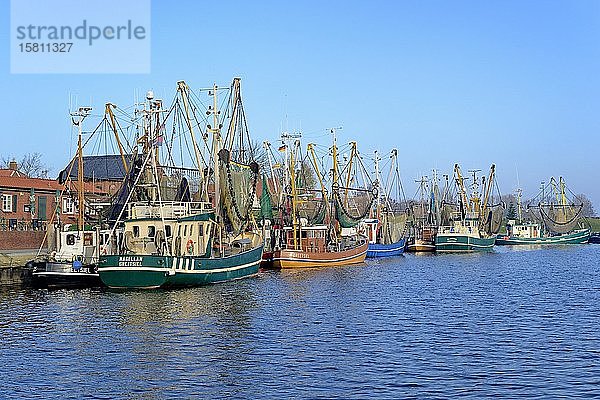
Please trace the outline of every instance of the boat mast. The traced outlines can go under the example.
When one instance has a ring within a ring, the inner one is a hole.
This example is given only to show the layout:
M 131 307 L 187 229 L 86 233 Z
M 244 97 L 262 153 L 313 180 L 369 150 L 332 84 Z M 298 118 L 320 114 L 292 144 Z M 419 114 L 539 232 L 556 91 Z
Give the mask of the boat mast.
M 271 143 L 268 141 L 264 141 L 263 144 L 264 149 L 266 150 L 267 156 L 269 162 L 270 172 L 271 178 L 275 192 L 275 195 L 278 200 L 279 198 L 279 186 L 277 181 L 275 177 L 274 167 L 273 156 L 271 148 Z
M 381 160 L 378 154 L 378 150 L 374 150 L 374 155 L 375 171 L 376 185 L 381 188 L 381 179 L 379 167 L 379 161 Z M 379 192 L 376 198 L 376 214 L 375 216 L 378 221 L 379 224 L 380 222 L 380 197 Z
M 352 167 L 355 156 L 358 157 L 356 147 L 356 142 L 352 141 L 354 142 L 350 142 L 351 150 L 350 157 L 345 167 L 343 168 L 347 168 L 346 180 L 345 185 L 345 193 L 344 202 L 345 207 L 348 207 L 349 202 L 348 195 L 350 184 L 352 177 Z
M 320 170 L 318 165 L 317 158 L 314 148 L 314 144 L 310 142 L 307 146 L 307 151 L 311 156 L 311 160 L 314 169 L 319 181 L 323 198 L 326 204 L 328 203 L 327 191 L 325 187 L 324 178 L 321 174 Z
M 470 202 L 467 200 L 466 191 L 464 184 L 464 179 L 461 174 L 459 165 L 455 163 L 455 169 L 454 167 L 456 177 L 456 181 L 458 185 L 459 191 L 460 196 L 463 203 L 463 207 L 465 208 L 465 211 L 471 211 Z
M 292 200 L 292 221 L 293 233 L 294 249 L 298 250 L 298 237 L 297 233 L 299 230 L 299 225 L 297 217 L 297 192 L 296 187 L 295 164 L 296 161 L 294 155 L 296 148 L 296 144 L 300 141 L 296 141 L 294 147 L 290 153 L 290 163 L 289 167 L 291 192 Z
M 337 127 L 339 128 L 330 128 L 330 133 L 332 134 L 333 140 L 333 144 L 331 150 L 333 166 L 332 173 L 333 174 L 332 179 L 333 186 L 336 187 L 338 184 L 338 161 L 337 148 L 336 135 L 336 131 L 342 129 L 342 127 Z
M 516 190 L 517 194 L 517 198 L 518 214 L 519 222 L 521 225 L 522 221 L 522 190 L 523 189 L 519 188 Z
M 561 204 L 563 207 L 563 208 L 567 206 L 567 200 L 565 190 L 565 183 L 563 177 L 559 177 L 559 184 L 561 199 Z
M 129 171 L 125 156 L 124 150 L 118 133 L 115 117 L 112 109 L 117 106 L 109 102 L 105 104 L 105 114 L 109 115 L 111 125 L 119 150 L 121 158 L 122 163 L 126 174 L 127 175 Z
M 492 164 L 490 170 L 488 178 L 484 196 L 483 203 L 482 215 L 484 215 L 486 210 L 487 210 L 488 205 L 488 201 L 492 186 L 493 186 L 495 174 L 495 164 Z
M 414 182 L 419 184 L 419 228 L 423 228 L 425 224 L 424 225 L 425 204 L 424 193 L 426 189 L 425 183 L 426 183 L 427 176 L 422 176 L 421 179 L 414 180 L 416 181 Z
M 436 169 L 432 169 L 432 174 L 431 191 L 430 195 L 432 198 L 432 215 L 433 217 L 431 223 L 435 226 L 439 225 L 441 217 L 440 214 L 440 209 L 439 186 L 438 184 L 439 180 Z
M 481 202 L 480 195 L 478 191 L 479 185 L 477 181 L 477 177 L 476 174 L 482 170 L 477 169 L 467 171 L 472 174 L 473 178 L 473 182 L 471 188 L 471 197 L 470 201 L 471 201 L 473 205 L 472 209 L 470 206 L 470 211 L 478 212 L 481 216 Z
M 208 125 L 208 130 L 213 133 L 213 152 L 212 156 L 213 162 L 213 170 L 214 192 L 213 205 L 215 213 L 215 216 L 219 231 L 219 243 L 221 256 L 223 255 L 222 242 L 222 232 L 220 198 L 220 194 L 219 161 L 218 154 L 220 150 L 221 137 L 220 132 L 220 127 L 218 117 L 217 93 L 218 87 L 214 82 L 212 90 L 208 92 L 213 98 L 213 105 L 211 110 L 209 106 L 209 113 L 213 113 L 213 126 Z
M 189 132 L 194 150 L 198 170 L 200 174 L 201 183 L 205 179 L 204 174 L 204 165 L 200 151 L 196 141 L 191 118 L 189 110 L 189 86 L 183 81 L 177 81 L 177 89 L 181 94 L 182 100 L 183 98 L 184 109 L 186 116 L 186 122 Z M 208 201 L 208 194 L 206 190 L 203 194 L 204 201 Z
M 82 147 L 82 123 L 85 118 L 90 115 L 92 108 L 90 107 L 79 107 L 78 112 L 71 113 L 72 119 L 72 123 L 78 127 L 78 151 L 77 155 L 78 165 L 78 183 L 77 187 L 78 195 L 78 231 L 84 231 L 84 213 L 85 209 L 84 184 L 84 175 Z

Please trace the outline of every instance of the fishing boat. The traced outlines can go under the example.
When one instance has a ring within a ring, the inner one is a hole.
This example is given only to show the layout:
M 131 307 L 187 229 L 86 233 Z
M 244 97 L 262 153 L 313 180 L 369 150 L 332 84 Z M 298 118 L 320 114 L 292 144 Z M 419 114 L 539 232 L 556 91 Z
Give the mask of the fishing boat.
M 340 185 L 340 176 L 345 177 L 345 182 L 349 182 L 357 164 L 362 165 L 356 149 L 356 143 L 350 143 L 350 159 L 346 160 L 345 169 L 340 172 L 338 165 L 338 151 L 334 129 L 330 129 L 334 139 L 330 154 L 333 161 L 332 172 L 331 199 L 328 195 L 325 176 L 321 172 L 313 144 L 308 145 L 305 158 L 300 155 L 300 140 L 295 140 L 293 144 L 285 143 L 282 147 L 285 152 L 285 175 L 287 184 L 282 192 L 281 214 L 273 232 L 274 239 L 271 260 L 274 268 L 305 268 L 348 265 L 363 262 L 366 256 L 368 245 L 366 237 L 358 233 L 356 226 L 368 213 L 374 199 L 374 189 L 355 188 L 346 184 Z
M 115 226 L 123 225 L 124 237 L 110 236 L 118 252 L 100 257 L 98 271 L 102 282 L 110 288 L 124 289 L 135 288 L 147 289 L 204 285 L 248 277 L 257 274 L 263 249 L 263 240 L 253 223 L 251 210 L 259 174 L 259 169 L 254 157 L 241 98 L 240 78 L 235 78 L 229 90 L 228 105 L 223 117 L 218 109 L 217 93 L 223 89 L 216 86 L 206 90 L 214 102 L 205 113 L 213 117 L 212 125 L 207 123 L 199 145 L 195 131 L 203 117 L 198 111 L 202 108 L 193 100 L 198 98 L 184 81 L 178 82 L 175 99 L 168 110 L 163 109 L 162 100 L 156 99 L 151 91 L 147 93 L 144 109 L 140 111 L 141 135 L 138 139 L 134 165 L 131 169 L 122 193 L 123 205 L 120 209 Z M 223 139 L 220 132 L 228 117 L 227 133 Z M 172 117 L 172 130 L 167 130 L 168 116 Z M 164 144 L 167 149 L 164 153 L 159 151 Z
M 504 207 L 501 202 L 494 204 L 492 191 L 495 184 L 495 165 L 491 166 L 487 181 L 482 177 L 481 184 L 476 175 L 479 170 L 472 170 L 472 181 L 470 194 L 468 197 L 463 178 L 458 163 L 454 169 L 454 176 L 457 189 L 458 205 L 457 210 L 452 212 L 449 219 L 449 224 L 440 226 L 435 240 L 436 252 L 462 252 L 489 251 L 493 249 L 497 233 L 502 223 L 502 212 Z M 480 184 L 484 191 L 483 200 L 480 196 L 479 190 Z
M 435 251 L 435 240 L 441 215 L 441 196 L 435 169 L 430 183 L 428 177 L 424 176 L 415 182 L 419 184 L 417 196 L 419 199 L 411 204 L 410 233 L 407 246 L 407 251 L 412 252 L 431 252 Z
M 400 178 L 397 157 L 397 150 L 393 149 L 391 153 L 387 181 L 382 187 L 383 191 L 378 190 L 372 217 L 363 220 L 368 240 L 367 258 L 398 256 L 404 252 L 406 244 L 405 236 L 407 224 L 407 213 L 405 207 L 406 202 Z M 378 189 L 382 182 L 379 164 L 380 159 L 376 150 L 375 155 L 375 183 Z
M 111 250 L 107 240 L 109 233 L 108 226 L 100 221 L 102 203 L 108 201 L 106 194 L 91 193 L 97 189 L 90 190 L 89 183 L 84 181 L 84 171 L 82 133 L 83 120 L 91 113 L 91 107 L 80 107 L 77 111 L 71 114 L 73 124 L 78 128 L 78 147 L 77 154 L 59 178 L 59 183 L 65 186 L 60 198 L 67 192 L 72 195 L 65 197 L 65 210 L 60 210 L 61 204 L 57 201 L 57 207 L 52 217 L 51 224 L 54 230 L 55 242 L 50 244 L 56 249 L 46 256 L 41 255 L 41 247 L 37 258 L 27 263 L 32 275 L 32 283 L 34 287 L 55 289 L 62 288 L 103 286 L 96 268 L 100 255 Z M 77 213 L 76 224 L 64 220 L 72 213 Z M 43 241 L 48 241 L 48 230 Z
M 497 235 L 495 243 L 499 245 L 544 245 L 577 244 L 587 243 L 590 238 L 590 229 L 584 225 L 582 216 L 583 202 L 577 203 L 569 200 L 565 183 L 561 176 L 558 181 L 552 176 L 548 184 L 542 183 L 540 193 L 528 203 L 528 218 L 524 220 L 521 200 L 522 190 L 517 190 L 518 220 L 508 220 L 506 227 L 506 233 Z

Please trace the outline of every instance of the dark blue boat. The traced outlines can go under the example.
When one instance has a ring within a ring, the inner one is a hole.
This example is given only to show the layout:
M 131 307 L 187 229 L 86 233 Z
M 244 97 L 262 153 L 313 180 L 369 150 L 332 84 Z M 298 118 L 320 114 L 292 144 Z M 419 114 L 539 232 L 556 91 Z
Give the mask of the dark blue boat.
M 367 258 L 387 257 L 401 255 L 404 251 L 406 242 L 404 237 L 400 241 L 391 244 L 387 244 L 369 243 L 367 253 Z

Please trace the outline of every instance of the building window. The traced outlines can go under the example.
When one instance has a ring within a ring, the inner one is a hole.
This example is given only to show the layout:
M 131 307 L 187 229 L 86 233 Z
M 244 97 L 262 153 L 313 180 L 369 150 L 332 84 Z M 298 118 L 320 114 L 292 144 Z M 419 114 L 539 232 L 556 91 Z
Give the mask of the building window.
M 94 245 L 93 240 L 93 234 L 91 233 L 84 233 L 84 246 L 92 246 Z
M 13 199 L 12 195 L 2 195 L 2 211 L 7 212 L 12 212 L 13 210 Z
M 64 214 L 74 214 L 74 202 L 72 198 L 68 197 L 63 199 L 63 210 Z

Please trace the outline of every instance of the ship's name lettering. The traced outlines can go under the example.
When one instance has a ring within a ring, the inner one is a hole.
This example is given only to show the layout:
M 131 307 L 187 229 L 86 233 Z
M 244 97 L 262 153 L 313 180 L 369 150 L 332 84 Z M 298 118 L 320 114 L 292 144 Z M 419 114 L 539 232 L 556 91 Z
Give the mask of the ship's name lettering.
M 121 257 L 119 260 L 119 266 L 128 267 L 142 266 L 142 257 L 128 256 L 124 256 L 126 257 Z

